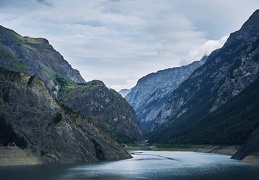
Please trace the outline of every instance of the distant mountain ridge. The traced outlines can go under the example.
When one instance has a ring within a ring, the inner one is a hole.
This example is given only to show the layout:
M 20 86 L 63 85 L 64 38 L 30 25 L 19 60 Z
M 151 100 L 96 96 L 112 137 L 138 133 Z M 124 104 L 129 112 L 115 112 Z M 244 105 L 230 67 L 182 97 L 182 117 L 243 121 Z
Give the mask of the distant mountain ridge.
M 206 55 L 200 61 L 196 61 L 188 65 L 159 71 L 158 72 L 149 74 L 138 81 L 136 86 L 132 88 L 125 98 L 132 106 L 136 112 L 140 122 L 140 124 L 143 130 L 150 130 L 155 122 L 156 118 L 161 110 L 163 104 L 169 96 L 171 92 L 177 88 L 180 84 L 190 76 L 192 72 L 206 62 Z
M 232 33 L 223 47 L 213 52 L 208 58 L 205 64 L 195 70 L 189 78 L 180 85 L 177 89 L 172 92 L 170 96 L 164 104 L 162 109 L 157 118 L 157 124 L 161 124 L 155 131 L 150 134 L 150 140 L 154 142 L 179 143 L 220 144 L 242 144 L 248 138 L 250 134 L 258 125 L 258 116 L 254 108 L 252 108 L 255 104 L 254 99 L 250 97 L 251 101 L 246 103 L 241 97 L 245 95 L 242 92 L 248 88 L 248 94 L 246 94 L 246 100 L 249 96 L 249 87 L 258 79 L 259 73 L 259 19 L 259 10 L 257 10 L 244 24 L 239 31 Z M 235 114 L 231 114 L 239 107 L 243 107 L 243 110 L 239 109 Z M 252 116 L 243 116 L 248 113 Z M 256 85 L 252 87 L 258 88 Z
M 121 89 L 119 92 L 123 98 L 132 90 L 130 89 Z
M 244 145 L 232 158 L 241 159 L 253 152 L 258 152 L 259 148 L 259 135 L 258 131 L 259 125 L 258 100 L 259 88 L 258 84 L 259 76 L 259 10 L 256 10 L 244 24 L 241 29 L 231 34 L 223 47 L 212 52 L 207 58 L 205 63 L 192 71 L 187 78 L 182 81 L 174 88 L 168 86 L 169 90 L 165 89 L 166 94 L 161 90 L 156 92 L 156 88 L 164 89 L 160 82 L 177 82 L 179 77 L 175 76 L 174 79 L 170 79 L 166 76 L 162 76 L 156 81 L 151 81 L 157 74 L 152 74 L 140 79 L 138 83 L 126 97 L 128 101 L 135 109 L 139 118 L 142 128 L 147 128 L 145 131 L 150 143 L 175 144 L 206 144 L 229 145 Z M 151 123 L 143 126 L 143 122 L 149 118 Z M 150 111 L 152 115 L 152 119 L 147 115 Z M 153 103 L 149 104 L 150 100 Z

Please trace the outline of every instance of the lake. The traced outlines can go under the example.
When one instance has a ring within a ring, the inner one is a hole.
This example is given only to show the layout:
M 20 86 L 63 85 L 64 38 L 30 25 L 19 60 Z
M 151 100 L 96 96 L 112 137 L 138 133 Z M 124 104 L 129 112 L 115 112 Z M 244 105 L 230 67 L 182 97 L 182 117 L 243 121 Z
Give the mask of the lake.
M 195 180 L 201 179 L 212 180 L 216 179 L 221 180 L 258 180 L 259 176 L 259 166 L 230 159 L 230 156 L 206 153 L 186 152 L 164 151 L 131 151 L 133 158 L 131 159 L 116 161 L 106 161 L 93 163 L 61 165 L 42 165 L 28 166 L 6 167 L 0 167 L 0 179 L 6 180 L 13 179 L 27 179 L 25 180 L 34 179 L 62 180 L 81 179 L 161 179 L 186 180 L 188 179 Z

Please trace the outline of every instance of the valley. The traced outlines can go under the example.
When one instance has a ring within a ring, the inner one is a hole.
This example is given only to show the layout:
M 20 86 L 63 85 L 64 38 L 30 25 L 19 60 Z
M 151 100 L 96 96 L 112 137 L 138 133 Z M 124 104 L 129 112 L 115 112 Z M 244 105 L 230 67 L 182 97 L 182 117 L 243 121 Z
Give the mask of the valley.
M 140 79 L 135 87 L 132 88 L 125 98 L 134 108 L 149 143 L 154 144 L 162 144 L 174 147 L 178 145 L 233 146 L 239 146 L 244 145 L 232 157 L 240 160 L 245 158 L 248 155 L 257 152 L 259 148 L 258 141 L 258 127 L 259 123 L 258 104 L 259 60 L 258 62 L 259 48 L 259 26 L 258 22 L 259 16 L 259 10 L 256 10 L 251 16 L 243 25 L 241 29 L 231 34 L 223 47 L 214 51 L 208 56 L 197 62 L 197 67 L 192 64 L 175 69 L 159 71 L 148 75 Z M 185 76 L 179 72 L 185 72 L 186 67 L 193 67 L 193 70 L 188 69 L 189 74 L 186 78 L 181 80 Z M 179 77 L 169 75 L 173 72 L 178 73 Z M 170 86 L 171 82 L 178 82 L 177 86 Z
M 190 151 L 208 153 L 219 153 L 231 155 L 233 159 L 248 161 L 257 163 L 259 146 L 259 87 L 259 10 L 256 10 L 238 31 L 231 33 L 223 47 L 214 51 L 210 54 L 203 56 L 200 60 L 184 66 L 165 69 L 145 76 L 138 81 L 135 87 L 129 90 L 123 89 L 120 94 L 107 86 L 100 80 L 85 81 L 78 70 L 74 69 L 59 52 L 54 49 L 47 39 L 22 36 L 12 30 L 0 26 L 0 144 L 0 155 L 6 158 L 2 165 L 60 164 L 93 162 L 107 160 L 119 160 L 132 158 L 132 154 L 126 151 L 125 147 L 132 150 L 140 149 L 161 151 Z M 7 151 L 16 154 L 19 163 L 14 163 Z

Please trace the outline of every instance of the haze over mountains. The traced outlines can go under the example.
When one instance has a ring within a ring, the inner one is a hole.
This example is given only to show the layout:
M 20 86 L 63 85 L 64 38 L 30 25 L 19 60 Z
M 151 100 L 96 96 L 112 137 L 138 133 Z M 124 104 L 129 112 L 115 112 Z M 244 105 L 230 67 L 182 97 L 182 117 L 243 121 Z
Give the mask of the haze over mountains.
M 191 64 L 187 66 L 160 71 L 156 73 L 150 74 L 140 79 L 135 87 L 129 92 L 125 98 L 134 108 L 150 142 L 156 143 L 175 144 L 214 144 L 231 145 L 242 144 L 248 139 L 250 135 L 259 125 L 258 102 L 258 98 L 259 52 L 259 10 L 257 10 L 244 24 L 239 31 L 232 33 L 223 47 L 213 52 L 206 59 L 206 63 L 197 65 Z M 186 74 L 177 74 L 180 76 L 169 76 L 173 72 L 180 71 L 185 72 L 186 67 L 194 67 L 186 71 Z M 253 151 L 258 150 L 258 146 L 253 145 Z M 253 134 L 253 138 L 258 137 Z M 170 83 L 176 83 L 172 86 Z

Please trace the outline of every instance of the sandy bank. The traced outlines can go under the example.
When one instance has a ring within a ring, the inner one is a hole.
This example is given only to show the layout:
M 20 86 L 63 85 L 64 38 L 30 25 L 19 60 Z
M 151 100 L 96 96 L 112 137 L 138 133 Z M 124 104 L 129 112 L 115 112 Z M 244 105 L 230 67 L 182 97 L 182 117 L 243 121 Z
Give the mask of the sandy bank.
M 239 148 L 241 146 L 231 146 L 215 145 L 210 145 L 212 146 L 207 145 L 206 146 L 198 147 L 199 148 L 195 148 L 192 150 L 196 152 L 211 153 L 215 153 L 228 155 L 232 156 Z
M 36 157 L 30 152 L 28 150 L 24 150 L 19 148 L 15 146 L 10 146 L 6 147 L 0 147 L 0 166 L 7 166 L 24 165 L 32 165 L 41 164 L 40 160 Z
M 259 154 L 255 154 L 257 155 L 250 155 L 246 157 L 242 160 L 242 162 L 251 163 L 258 164 L 259 166 Z

